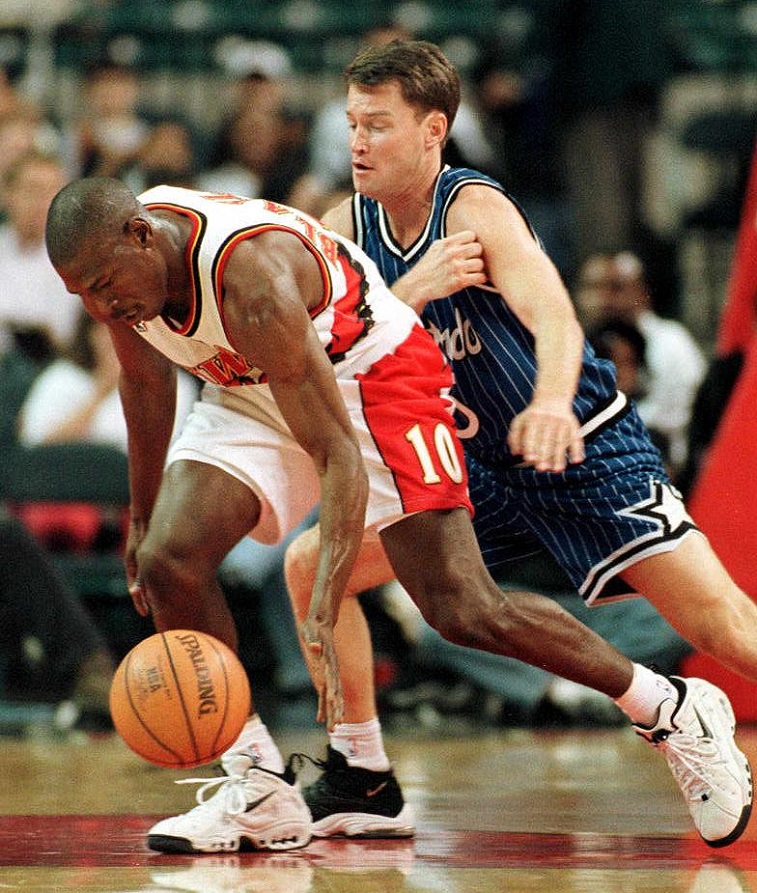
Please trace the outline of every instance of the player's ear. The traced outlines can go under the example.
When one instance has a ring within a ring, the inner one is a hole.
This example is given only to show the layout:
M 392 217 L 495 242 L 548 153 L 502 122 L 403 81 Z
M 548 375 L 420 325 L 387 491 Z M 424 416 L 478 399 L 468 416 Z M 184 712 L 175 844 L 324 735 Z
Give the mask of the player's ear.
M 124 227 L 125 234 L 139 242 L 143 247 L 147 247 L 151 244 L 153 237 L 153 232 L 152 227 L 149 221 L 143 217 L 139 216 L 134 216 L 127 220 Z
M 444 145 L 447 137 L 448 127 L 447 117 L 443 112 L 436 110 L 430 112 L 427 117 L 427 139 L 430 145 Z

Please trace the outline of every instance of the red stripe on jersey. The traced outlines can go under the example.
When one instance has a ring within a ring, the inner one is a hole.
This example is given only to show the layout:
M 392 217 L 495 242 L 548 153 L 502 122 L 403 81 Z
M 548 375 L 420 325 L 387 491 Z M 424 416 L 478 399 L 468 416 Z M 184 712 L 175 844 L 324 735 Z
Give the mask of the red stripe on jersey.
M 216 300 L 220 315 L 225 329 L 223 309 L 223 277 L 226 265 L 234 248 L 241 242 L 254 237 L 262 233 L 274 230 L 289 233 L 297 237 L 311 253 L 319 265 L 324 288 L 324 296 L 322 301 L 314 308 L 308 311 L 311 317 L 328 304 L 331 299 L 333 286 L 327 263 L 317 247 L 308 240 L 306 236 L 294 229 L 283 225 L 273 224 L 258 224 L 238 231 L 221 247 L 214 261 L 214 271 L 213 278 Z
M 421 326 L 417 324 L 402 344 L 391 354 L 386 355 L 367 371 L 356 375 L 359 382 L 364 414 L 370 431 L 386 465 L 392 470 L 405 513 L 466 507 L 473 516 L 473 508 L 468 495 L 464 456 L 461 444 L 457 436 L 450 401 L 443 396 L 452 383 L 451 371 L 433 340 Z
M 167 326 L 178 334 L 185 335 L 194 329 L 200 310 L 200 305 L 197 299 L 197 285 L 199 278 L 196 253 L 205 224 L 204 217 L 193 209 L 169 203 L 150 203 L 145 206 L 151 211 L 164 210 L 186 217 L 190 220 L 192 229 L 185 250 L 188 269 L 192 271 L 190 279 L 191 298 L 187 318 L 180 324 L 166 317 L 162 317 Z
M 363 269 L 360 264 L 351 257 L 342 246 L 337 244 L 337 260 L 344 273 L 346 285 L 346 293 L 333 304 L 334 317 L 331 329 L 331 340 L 325 350 L 333 362 L 338 362 L 354 344 L 362 338 L 373 326 L 373 318 L 370 306 L 365 299 L 368 289 L 368 285 Z

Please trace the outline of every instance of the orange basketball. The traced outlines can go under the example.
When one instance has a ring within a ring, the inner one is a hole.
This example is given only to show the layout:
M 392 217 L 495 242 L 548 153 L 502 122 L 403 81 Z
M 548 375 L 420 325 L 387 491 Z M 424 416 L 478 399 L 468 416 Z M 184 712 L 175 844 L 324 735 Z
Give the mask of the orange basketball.
M 124 658 L 115 672 L 110 691 L 110 710 L 115 728 L 130 749 L 149 762 L 163 767 L 188 768 L 208 763 L 219 757 L 237 738 L 249 715 L 251 702 L 248 678 L 242 664 L 232 650 L 218 639 L 201 632 L 182 629 L 154 634 L 137 644 Z

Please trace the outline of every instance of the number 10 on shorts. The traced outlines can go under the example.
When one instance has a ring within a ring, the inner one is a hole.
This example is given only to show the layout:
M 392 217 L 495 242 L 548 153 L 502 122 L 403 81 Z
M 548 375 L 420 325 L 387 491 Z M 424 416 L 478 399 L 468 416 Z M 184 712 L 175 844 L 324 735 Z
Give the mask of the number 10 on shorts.
M 428 444 L 419 424 L 414 425 L 405 435 L 406 440 L 410 443 L 414 450 L 423 473 L 424 484 L 437 484 L 442 481 L 432 457 L 432 451 L 438 458 L 441 468 L 454 483 L 461 483 L 464 476 L 454 441 L 455 436 L 448 427 L 440 423 L 434 429 L 433 445 Z

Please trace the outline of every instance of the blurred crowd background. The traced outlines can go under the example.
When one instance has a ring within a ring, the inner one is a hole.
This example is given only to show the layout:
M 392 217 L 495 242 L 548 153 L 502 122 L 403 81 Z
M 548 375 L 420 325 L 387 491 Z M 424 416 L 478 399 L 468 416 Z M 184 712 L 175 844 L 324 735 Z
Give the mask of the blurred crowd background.
M 56 0 L 39 4 L 5 0 L 0 11 L 0 66 L 49 125 L 47 139 L 58 137 L 69 175 L 97 167 L 97 150 L 107 154 L 107 168 L 151 180 L 160 174 L 189 179 L 225 164 L 250 167 L 269 198 L 313 198 L 292 190 L 303 172 L 319 178 L 310 188 L 331 189 L 346 175 L 336 145 L 340 117 L 323 120 L 333 99 L 341 99 L 340 71 L 367 36 L 389 26 L 440 44 L 466 79 L 469 108 L 458 128 L 458 144 L 464 159 L 501 177 L 533 214 L 546 245 L 570 280 L 592 250 L 638 248 L 658 288 L 656 298 L 667 312 L 681 315 L 703 342 L 712 339 L 723 280 L 750 158 L 757 98 L 757 7 L 748 0 L 493 0 L 348 3 L 344 0 Z
M 438 42 L 463 76 L 464 100 L 448 150 L 448 160 L 494 175 L 525 208 L 575 298 L 578 313 L 597 349 L 616 362 L 623 388 L 637 400 L 679 486 L 689 491 L 743 361 L 743 343 L 717 341 L 748 202 L 757 130 L 757 3 L 752 0 L 428 0 L 373 2 L 334 0 L 5 0 L 0 5 L 0 448 L 16 458 L 0 474 L 7 519 L 19 520 L 60 569 L 62 553 L 81 553 L 117 546 L 112 514 L 87 523 L 69 509 L 34 511 L 29 504 L 62 501 L 47 474 L 48 494 L 19 493 L 13 467 L 28 485 L 30 449 L 92 442 L 123 455 L 126 443 L 116 401 L 114 356 L 50 268 L 43 247 L 44 214 L 54 193 L 72 177 L 95 173 L 120 177 L 137 191 L 162 182 L 284 201 L 318 216 L 351 188 L 342 70 L 363 43 L 405 36 Z M 406 682 L 415 644 L 402 598 L 375 592 L 365 596 L 376 634 L 382 690 L 405 680 L 385 706 L 458 710 L 459 704 L 480 713 L 482 680 L 454 701 L 457 671 L 425 672 L 425 695 Z M 82 589 L 100 612 L 92 622 L 106 631 L 82 654 L 98 671 L 146 630 L 113 615 L 125 605 L 122 576 L 111 568 L 93 584 L 93 568 L 77 566 L 77 575 L 62 574 L 60 599 L 81 603 Z M 82 685 L 78 667 L 51 688 L 45 634 L 8 622 L 0 643 L 0 692 L 28 701 L 32 673 L 37 698 L 54 690 L 56 703 Z M 227 569 L 231 602 L 264 612 L 271 586 L 281 609 L 280 559 L 242 550 Z M 296 650 L 281 658 L 285 626 L 269 612 L 267 639 L 254 622 L 247 631 L 249 664 L 273 670 L 272 690 L 300 695 L 306 688 L 303 669 L 280 671 L 297 662 Z M 11 617 L 57 586 L 44 578 L 20 585 L 18 575 L 0 593 Z M 185 381 L 180 417 L 194 397 L 191 383 Z M 115 489 L 123 495 L 125 467 L 118 465 Z M 119 595 L 102 609 L 103 588 Z M 81 721 L 82 703 L 67 722 Z

